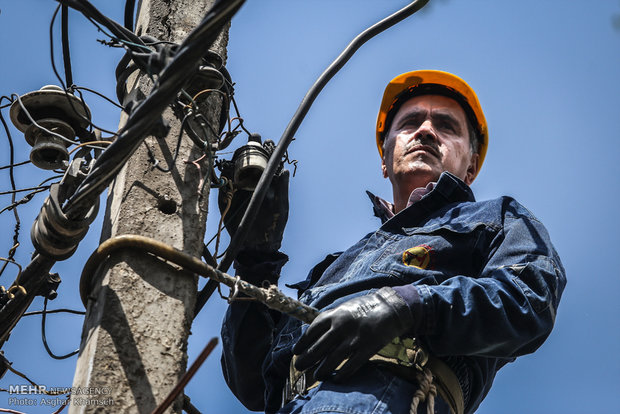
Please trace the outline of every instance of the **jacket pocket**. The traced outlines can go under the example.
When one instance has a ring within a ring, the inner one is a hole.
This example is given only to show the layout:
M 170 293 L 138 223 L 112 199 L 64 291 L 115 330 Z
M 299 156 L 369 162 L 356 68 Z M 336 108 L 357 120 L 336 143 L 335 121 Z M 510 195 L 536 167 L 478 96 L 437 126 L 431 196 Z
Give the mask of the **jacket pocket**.
M 485 241 L 491 239 L 485 236 L 488 232 L 485 223 L 472 223 L 468 224 L 458 223 L 432 223 L 423 227 L 403 229 L 405 236 L 385 246 L 383 251 L 370 267 L 373 272 L 388 274 L 399 278 L 408 283 L 437 284 L 441 283 L 448 278 L 458 275 L 477 277 L 482 269 L 486 259 L 483 254 Z

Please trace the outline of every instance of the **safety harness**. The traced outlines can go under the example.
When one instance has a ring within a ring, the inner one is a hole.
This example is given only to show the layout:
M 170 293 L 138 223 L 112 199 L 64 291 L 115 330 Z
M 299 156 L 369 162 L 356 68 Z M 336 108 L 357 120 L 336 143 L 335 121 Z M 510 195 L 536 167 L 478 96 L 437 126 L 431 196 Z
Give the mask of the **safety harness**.
M 416 414 L 420 404 L 426 402 L 427 414 L 433 414 L 435 398 L 438 392 L 450 407 L 452 414 L 464 414 L 464 400 L 462 391 L 457 377 L 446 364 L 423 349 L 414 338 L 395 339 L 370 358 L 369 363 L 383 367 L 397 376 L 411 382 L 418 384 L 419 388 L 414 394 L 410 406 L 410 414 Z M 283 405 L 297 397 L 307 395 L 308 391 L 318 386 L 320 382 L 315 380 L 311 371 L 301 372 L 294 368 L 295 356 L 290 364 L 290 371 L 283 392 Z

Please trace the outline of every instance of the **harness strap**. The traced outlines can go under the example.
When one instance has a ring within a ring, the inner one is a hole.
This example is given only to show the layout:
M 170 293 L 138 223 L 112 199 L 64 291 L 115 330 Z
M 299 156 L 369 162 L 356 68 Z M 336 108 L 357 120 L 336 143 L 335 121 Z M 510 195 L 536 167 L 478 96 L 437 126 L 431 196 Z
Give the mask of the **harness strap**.
M 411 382 L 418 384 L 419 388 L 415 392 L 411 403 L 410 414 L 416 414 L 419 404 L 426 402 L 428 414 L 434 413 L 434 407 L 435 397 L 438 393 L 449 404 L 452 414 L 464 414 L 464 401 L 463 394 L 456 376 L 448 366 L 441 360 L 428 354 L 413 338 L 395 338 L 392 342 L 370 358 L 369 363 L 375 363 L 387 369 L 395 375 Z M 290 365 L 289 376 L 286 380 L 286 384 L 283 391 L 283 406 L 297 396 L 305 396 L 309 390 L 316 387 L 321 383 L 314 379 L 311 371 L 302 372 L 295 370 L 294 363 L 296 358 L 294 356 Z

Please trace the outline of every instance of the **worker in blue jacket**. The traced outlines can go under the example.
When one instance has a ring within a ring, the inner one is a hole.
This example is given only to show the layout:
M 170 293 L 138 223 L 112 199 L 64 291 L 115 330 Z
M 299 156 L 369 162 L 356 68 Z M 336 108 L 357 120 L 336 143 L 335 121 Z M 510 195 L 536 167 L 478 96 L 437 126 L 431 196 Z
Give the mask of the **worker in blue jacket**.
M 477 202 L 470 188 L 483 163 L 488 144 L 487 124 L 476 94 L 462 79 L 447 72 L 423 70 L 403 74 L 390 81 L 384 93 L 377 122 L 376 135 L 383 176 L 392 183 L 393 200 L 392 204 L 369 193 L 375 215 L 381 219 L 381 226 L 342 253 L 330 255 L 311 270 L 307 279 L 295 285 L 301 301 L 322 311 L 310 325 L 270 310 L 254 301 L 233 301 L 229 307 L 222 327 L 224 376 L 232 391 L 248 409 L 273 413 L 473 413 L 487 394 L 499 369 L 519 356 L 534 352 L 550 334 L 566 281 L 563 266 L 542 223 L 514 199 L 507 197 Z M 274 179 L 260 216 L 235 264 L 239 277 L 255 284 L 276 283 L 287 257 L 278 251 L 288 211 L 288 174 L 285 170 Z M 234 234 L 235 222 L 229 221 L 226 228 Z

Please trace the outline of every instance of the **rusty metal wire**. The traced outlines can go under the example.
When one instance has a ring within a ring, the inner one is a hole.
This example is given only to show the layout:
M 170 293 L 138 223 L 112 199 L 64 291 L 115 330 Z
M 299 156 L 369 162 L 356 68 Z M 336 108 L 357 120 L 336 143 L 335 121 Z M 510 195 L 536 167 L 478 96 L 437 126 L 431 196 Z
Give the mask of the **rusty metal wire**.
M 225 285 L 241 294 L 254 299 L 277 311 L 284 313 L 309 324 L 318 314 L 318 310 L 285 295 L 274 285 L 266 287 L 259 287 L 240 279 L 227 274 L 203 262 L 197 258 L 178 250 L 173 247 L 154 239 L 138 235 L 122 235 L 105 241 L 92 253 L 84 266 L 80 280 L 80 295 L 85 308 L 88 304 L 88 299 L 95 285 L 95 276 L 99 267 L 114 253 L 120 250 L 135 250 L 140 252 L 149 253 L 166 260 L 198 275 L 209 278 Z

